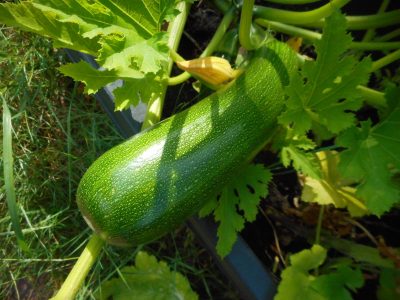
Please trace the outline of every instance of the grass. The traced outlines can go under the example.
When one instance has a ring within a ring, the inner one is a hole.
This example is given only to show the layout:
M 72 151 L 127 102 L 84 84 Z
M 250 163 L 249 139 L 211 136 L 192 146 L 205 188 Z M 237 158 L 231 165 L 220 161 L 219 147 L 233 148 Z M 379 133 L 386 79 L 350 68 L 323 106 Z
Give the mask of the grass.
M 57 69 L 65 60 L 63 52 L 54 50 L 48 40 L 2 26 L 0 30 L 0 92 L 11 111 L 15 191 L 21 226 L 26 242 L 30 250 L 26 253 L 20 250 L 11 223 L 5 199 L 4 174 L 0 172 L 0 299 L 48 299 L 61 284 L 85 245 L 90 233 L 76 206 L 74 196 L 79 179 L 93 160 L 122 139 L 93 98 L 83 95 L 81 86 L 60 75 Z M 200 247 L 192 233 L 183 225 L 175 232 L 158 241 L 145 246 L 145 250 L 170 264 L 171 268 L 188 276 L 194 289 L 205 299 L 238 299 L 228 282 L 217 271 L 211 257 Z M 137 249 L 119 249 L 106 246 L 77 299 L 89 299 L 101 282 L 116 275 L 123 265 L 132 263 Z M 0 160 L 0 170 L 4 162 Z

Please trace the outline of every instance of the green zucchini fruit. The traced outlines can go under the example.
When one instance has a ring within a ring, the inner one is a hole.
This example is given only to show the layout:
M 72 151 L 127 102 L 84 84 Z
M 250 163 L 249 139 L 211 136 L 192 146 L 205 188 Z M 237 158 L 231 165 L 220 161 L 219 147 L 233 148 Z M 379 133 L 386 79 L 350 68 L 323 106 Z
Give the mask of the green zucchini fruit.
M 265 145 L 277 126 L 277 116 L 281 113 L 284 103 L 283 86 L 288 84 L 290 73 L 296 69 L 297 59 L 293 51 L 283 43 L 274 41 L 255 51 L 246 69 L 236 80 L 189 108 L 136 135 L 105 153 L 97 159 L 82 177 L 77 193 L 78 206 L 89 226 L 106 241 L 112 244 L 122 246 L 146 243 L 174 229 L 199 210 L 211 197 L 216 196 L 223 186 Z

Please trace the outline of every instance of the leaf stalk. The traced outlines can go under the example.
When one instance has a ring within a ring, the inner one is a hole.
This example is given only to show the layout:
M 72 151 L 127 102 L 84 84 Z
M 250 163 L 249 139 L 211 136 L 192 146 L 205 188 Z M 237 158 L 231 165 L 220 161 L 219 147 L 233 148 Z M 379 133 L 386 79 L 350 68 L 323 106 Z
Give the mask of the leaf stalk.
M 305 11 L 301 12 L 284 10 L 280 9 L 273 8 L 261 6 L 254 6 L 254 16 L 257 18 L 267 19 L 273 21 L 277 21 L 289 24 L 299 25 L 303 25 L 308 24 L 319 21 L 333 13 L 335 10 L 340 8 L 347 4 L 351 0 L 333 0 L 328 3 L 320 7 L 313 10 Z M 319 22 L 317 27 L 321 26 Z
M 179 2 L 176 8 L 180 12 L 178 16 L 172 21 L 168 27 L 168 31 L 169 35 L 168 44 L 169 48 L 173 50 L 175 54 L 178 48 L 183 32 L 189 12 L 190 8 L 190 4 L 185 1 Z M 146 116 L 143 122 L 141 129 L 143 130 L 156 124 L 161 118 L 162 110 L 168 85 L 168 82 L 162 82 L 162 89 L 160 93 L 149 101 Z M 171 72 L 173 64 L 173 60 L 170 58 L 167 70 L 168 77 Z
M 57 293 L 51 300 L 71 300 L 75 299 L 75 296 L 79 290 L 92 266 L 96 261 L 103 246 L 105 242 L 96 234 L 92 234 L 88 243 L 75 264 L 64 282 L 60 289 Z
M 258 46 L 254 44 L 251 39 L 251 30 L 253 14 L 254 0 L 244 0 L 241 12 L 239 30 L 239 39 L 240 43 L 245 49 L 250 50 L 254 49 Z
M 266 28 L 280 32 L 286 34 L 294 36 L 301 37 L 308 40 L 313 41 L 321 39 L 322 34 L 303 28 L 279 22 L 272 21 L 265 19 L 259 19 L 261 18 L 255 20 L 256 23 Z M 365 50 L 385 50 L 396 49 L 400 48 L 400 42 L 357 42 L 353 41 L 349 47 L 350 49 Z

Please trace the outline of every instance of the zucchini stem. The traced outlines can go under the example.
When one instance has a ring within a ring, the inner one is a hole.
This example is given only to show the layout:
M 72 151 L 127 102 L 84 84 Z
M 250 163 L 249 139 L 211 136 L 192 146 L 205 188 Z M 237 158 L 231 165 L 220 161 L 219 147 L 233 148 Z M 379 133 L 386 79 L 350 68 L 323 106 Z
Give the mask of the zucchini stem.
M 375 90 L 364 86 L 359 85 L 357 88 L 360 93 L 364 99 L 366 103 L 374 107 L 381 108 L 385 108 L 387 105 L 384 93 Z
M 391 40 L 399 36 L 400 36 L 400 28 L 398 28 L 386 34 L 375 38 L 375 41 L 383 42 Z
M 178 3 L 176 8 L 181 13 L 169 24 L 168 29 L 169 36 L 168 43 L 169 48 L 175 53 L 178 48 L 180 41 L 189 12 L 190 8 L 190 3 L 183 1 Z M 154 125 L 154 124 L 158 123 L 161 118 L 162 110 L 168 84 L 167 82 L 162 82 L 161 92 L 154 97 L 154 99 L 150 99 L 148 106 L 146 115 L 142 125 L 141 130 L 143 130 Z M 167 70 L 168 77 L 172 69 L 173 64 L 173 60 L 170 58 L 169 63 Z
M 170 53 L 169 52 L 170 56 L 170 57 L 173 61 L 174 62 L 184 61 L 185 59 L 174 50 L 176 49 L 171 49 L 173 48 L 169 49 Z
M 373 62 L 372 67 L 372 71 L 375 71 L 385 66 L 390 64 L 395 61 L 400 59 L 400 49 L 390 53 L 383 57 Z
M 381 28 L 393 25 L 400 24 L 400 9 L 394 10 L 379 14 L 368 15 L 352 16 L 346 16 L 347 24 L 347 28 L 350 30 L 363 30 L 375 28 Z M 324 24 L 324 20 L 322 19 L 316 22 L 303 23 L 308 27 L 321 28 Z M 296 23 L 290 22 L 286 22 L 289 23 L 294 24 Z M 299 22 L 295 24 L 300 25 Z M 276 21 L 282 21 L 281 19 Z
M 241 11 L 239 30 L 239 39 L 240 43 L 245 49 L 250 50 L 254 49 L 258 46 L 254 44 L 251 39 L 251 32 L 252 20 L 253 14 L 254 0 L 244 0 L 243 3 Z
M 322 34 L 310 30 L 295 26 L 286 24 L 279 22 L 272 21 L 264 19 L 256 19 L 255 22 L 263 27 L 267 28 L 286 34 L 303 38 L 312 41 L 317 40 L 322 38 Z M 355 42 L 353 41 L 350 45 L 349 49 L 366 50 L 385 50 L 396 49 L 400 48 L 400 42 Z
M 98 235 L 94 234 L 90 238 L 88 243 L 75 264 L 60 289 L 52 300 L 73 300 L 84 281 L 88 273 L 92 266 L 96 261 L 103 246 L 105 242 Z
M 314 10 L 299 12 L 295 11 L 291 11 L 273 8 L 255 5 L 253 11 L 255 18 L 265 19 L 278 22 L 296 25 L 304 25 L 308 27 L 319 28 L 323 27 L 324 23 L 324 18 L 330 15 L 333 11 L 346 5 L 351 0 L 334 0 Z M 400 9 L 390 11 L 379 14 L 355 16 L 348 16 L 346 17 L 348 29 L 353 30 L 364 30 L 376 28 L 380 28 L 398 24 L 400 23 Z M 221 11 L 226 11 L 228 5 L 226 1 L 220 0 L 213 0 Z M 396 31 L 396 36 L 399 34 Z
M 328 3 L 318 8 L 311 10 L 302 12 L 292 11 L 260 6 L 254 6 L 254 13 L 255 17 L 260 18 L 286 23 L 290 24 L 301 25 L 317 22 L 333 13 L 337 9 L 342 7 L 347 4 L 351 0 L 333 0 Z
M 235 15 L 234 7 L 231 7 L 224 15 L 222 20 L 212 38 L 208 45 L 204 50 L 200 56 L 201 57 L 206 57 L 211 55 L 215 50 L 218 45 L 221 41 L 230 25 Z M 182 83 L 189 79 L 192 75 L 187 72 L 184 72 L 176 76 L 168 78 L 168 85 L 177 85 Z

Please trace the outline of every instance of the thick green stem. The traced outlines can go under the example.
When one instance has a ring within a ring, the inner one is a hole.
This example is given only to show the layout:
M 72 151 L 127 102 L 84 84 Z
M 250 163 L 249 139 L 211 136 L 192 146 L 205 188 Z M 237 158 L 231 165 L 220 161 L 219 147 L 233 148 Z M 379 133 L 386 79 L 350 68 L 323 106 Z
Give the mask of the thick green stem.
M 104 244 L 104 240 L 102 240 L 97 234 L 93 234 L 90 239 L 87 245 L 78 259 L 73 268 L 64 282 L 61 288 L 51 300 L 74 300 L 76 295 L 84 281 L 90 269 L 97 259 L 100 252 Z
M 228 2 L 230 1 L 222 0 L 213 0 L 214 5 L 224 14 L 232 7 L 232 3 Z
M 290 35 L 304 38 L 305 39 L 313 41 L 316 40 L 321 39 L 322 34 L 306 29 L 295 26 L 273 21 L 268 20 L 264 19 L 256 19 L 255 22 L 260 25 L 266 28 Z M 400 48 L 400 42 L 352 42 L 348 48 L 362 50 L 387 50 L 396 49 Z
M 381 108 L 385 108 L 387 105 L 385 98 L 384 93 L 375 90 L 364 86 L 363 86 L 358 85 L 357 88 L 365 102 L 370 105 L 374 107 Z
M 258 18 L 254 21 L 258 24 L 266 28 L 283 33 L 294 36 L 299 37 L 301 37 L 308 40 L 316 40 L 320 39 L 322 35 L 319 33 L 306 29 L 292 25 L 260 18 Z
M 221 41 L 229 27 L 232 22 L 235 15 L 235 10 L 232 6 L 232 8 L 228 9 L 225 14 L 213 36 L 209 43 L 200 56 L 201 57 L 206 57 L 211 55 L 215 50 Z
M 172 21 L 168 27 L 169 38 L 168 43 L 169 48 L 176 51 L 178 47 L 190 9 L 190 4 L 185 1 L 181 1 L 176 7 L 180 14 Z M 152 99 L 149 102 L 146 116 L 141 128 L 142 130 L 152 126 L 160 120 L 166 92 L 168 86 L 168 82 L 163 82 L 160 93 Z M 167 71 L 167 75 L 169 75 L 172 69 L 173 61 L 170 59 Z
M 230 25 L 234 17 L 235 13 L 234 8 L 230 8 L 225 14 L 222 20 L 212 38 L 208 45 L 199 57 L 206 57 L 211 55 L 221 41 L 223 37 Z M 184 72 L 176 76 L 168 78 L 168 85 L 177 85 L 182 83 L 189 79 L 192 76 L 188 72 Z
M 398 10 L 394 10 L 380 14 L 369 15 L 357 16 L 346 16 L 347 24 L 347 28 L 350 30 L 364 30 L 374 28 L 381 28 L 390 26 L 395 25 L 400 23 L 400 9 L 396 9 Z M 305 26 L 310 27 L 320 28 L 324 26 L 324 20 L 322 19 L 315 22 L 310 21 L 309 23 L 301 23 Z M 293 24 L 300 24 L 300 23 L 296 23 L 286 22 Z M 282 20 L 278 20 L 274 19 L 274 20 L 283 22 Z
M 266 19 L 274 21 L 278 21 L 283 23 L 299 25 L 312 23 L 317 22 L 322 19 L 328 16 L 337 9 L 342 7 L 351 0 L 333 0 L 328 3 L 316 9 L 302 12 L 292 11 L 285 10 L 267 7 L 259 6 L 254 6 L 254 16 L 258 18 Z
M 253 45 L 251 38 L 251 32 L 252 20 L 253 14 L 254 0 L 244 0 L 243 3 L 241 13 L 239 31 L 239 39 L 240 43 L 245 49 L 250 50 L 254 49 L 257 45 Z
M 372 71 L 375 71 L 395 61 L 400 59 L 400 49 L 397 50 L 389 54 L 374 62 L 373 61 L 372 67 Z
M 174 49 L 170 49 L 170 57 L 174 63 L 175 62 L 186 60 L 184 58 L 177 53 Z

